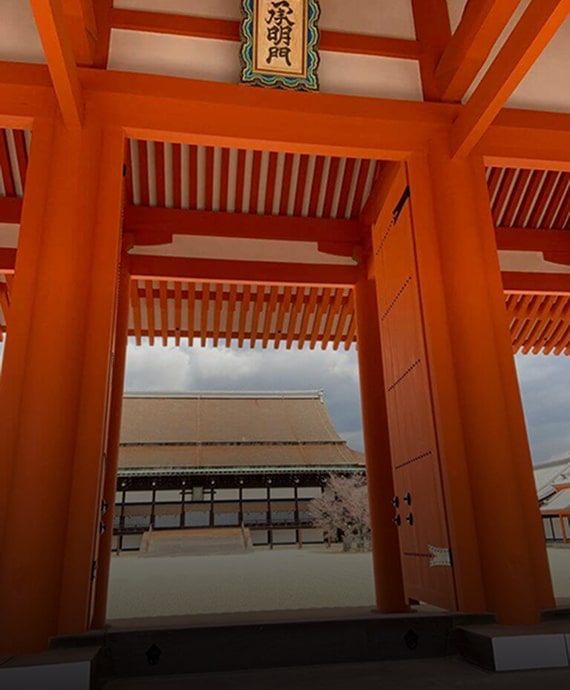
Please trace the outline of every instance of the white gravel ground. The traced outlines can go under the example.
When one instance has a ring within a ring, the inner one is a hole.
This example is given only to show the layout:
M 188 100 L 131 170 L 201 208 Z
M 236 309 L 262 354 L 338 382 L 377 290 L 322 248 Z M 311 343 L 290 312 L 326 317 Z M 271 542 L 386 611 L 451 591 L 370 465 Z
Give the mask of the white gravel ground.
M 108 619 L 117 619 L 242 611 L 373 606 L 374 597 L 371 554 L 346 553 L 316 547 L 300 549 L 282 547 L 271 551 L 258 548 L 250 553 L 232 555 L 152 558 L 140 558 L 135 554 L 123 554 L 112 559 L 108 613 Z M 556 598 L 570 598 L 570 548 L 550 548 L 549 555 Z

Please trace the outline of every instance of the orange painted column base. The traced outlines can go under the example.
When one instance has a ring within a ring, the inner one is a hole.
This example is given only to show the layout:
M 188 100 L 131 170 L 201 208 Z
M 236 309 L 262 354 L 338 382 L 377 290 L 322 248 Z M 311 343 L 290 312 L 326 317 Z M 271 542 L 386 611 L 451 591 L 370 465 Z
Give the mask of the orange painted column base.
M 394 494 L 382 358 L 375 280 L 362 280 L 355 286 L 355 300 L 361 400 L 372 540 L 375 589 L 377 609 L 384 614 L 409 611 L 404 591 L 398 534 L 393 519 L 394 512 L 392 502 Z

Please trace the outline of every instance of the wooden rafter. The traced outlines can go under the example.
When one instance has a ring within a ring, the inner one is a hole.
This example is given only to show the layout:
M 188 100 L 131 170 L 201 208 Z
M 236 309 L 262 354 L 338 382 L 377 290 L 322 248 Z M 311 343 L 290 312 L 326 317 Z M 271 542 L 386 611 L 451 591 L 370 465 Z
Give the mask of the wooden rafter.
M 61 0 L 31 0 L 36 24 L 42 43 L 52 81 L 64 123 L 70 129 L 79 129 L 82 125 L 84 105 L 83 96 L 65 16 L 62 7 Z
M 530 4 L 503 46 L 454 124 L 451 133 L 453 156 L 466 156 L 480 140 L 513 92 L 566 18 L 570 9 L 570 0 L 531 0 Z
M 236 42 L 240 41 L 240 25 L 238 21 L 213 18 L 140 11 L 114 8 L 110 16 L 112 28 L 133 31 L 175 35 Z M 326 51 L 370 55 L 402 59 L 419 60 L 421 55 L 419 41 L 321 30 L 319 46 L 320 50 Z
M 460 102 L 485 62 L 491 50 L 521 1 L 519 0 L 471 0 L 466 6 L 461 20 L 438 63 L 436 71 L 438 94 L 442 100 Z

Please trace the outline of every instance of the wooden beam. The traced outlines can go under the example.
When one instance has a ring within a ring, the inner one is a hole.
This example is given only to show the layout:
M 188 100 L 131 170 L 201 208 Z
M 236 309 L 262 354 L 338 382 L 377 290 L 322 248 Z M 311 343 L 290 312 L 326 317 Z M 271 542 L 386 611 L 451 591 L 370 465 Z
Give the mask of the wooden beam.
M 0 248 L 0 273 L 5 274 L 14 274 L 15 268 L 17 250 L 9 248 Z
M 130 10 L 116 8 L 111 11 L 110 19 L 112 28 L 133 31 L 175 35 L 237 42 L 241 41 L 239 21 L 202 17 Z M 419 41 L 412 40 L 321 30 L 320 34 L 319 49 L 325 51 L 357 54 L 416 60 L 420 58 L 421 52 Z
M 110 19 L 113 6 L 113 0 L 95 0 L 94 7 L 97 31 L 97 40 L 95 49 L 93 66 L 104 69 L 107 67 L 110 42 L 111 28 L 111 24 Z
M 360 273 L 359 267 L 325 264 L 312 264 L 223 260 L 141 255 L 130 255 L 130 272 L 133 279 L 144 280 L 182 280 L 192 282 L 233 283 L 247 284 L 348 287 L 354 285 Z
M 50 115 L 56 105 L 50 76 L 45 66 L 24 63 L 0 61 L 0 127 L 19 129 L 31 129 L 35 116 L 42 115 Z
M 170 243 L 172 235 L 213 236 L 240 239 L 272 240 L 319 243 L 326 242 L 357 244 L 362 240 L 360 226 L 357 221 L 314 218 L 275 216 L 153 207 L 129 206 L 125 209 L 124 222 L 125 232 L 134 233 L 134 244 L 144 244 L 147 239 L 153 244 Z
M 89 92 L 89 100 L 107 122 L 123 127 L 127 136 L 139 139 L 265 150 L 391 160 L 404 160 L 411 152 L 425 149 L 432 137 L 446 134 L 458 111 L 458 105 L 436 104 L 251 88 L 246 86 L 161 76 L 97 70 L 80 69 L 83 88 Z
M 70 39 L 62 6 L 61 0 L 30 0 L 34 14 L 36 24 L 41 40 L 64 123 L 69 130 L 81 129 L 83 117 L 84 102 Z
M 431 0 L 427 2 L 423 0 L 412 0 L 412 4 L 416 36 L 419 40 L 422 50 L 420 62 L 420 73 L 424 100 L 439 100 L 439 90 L 435 76 L 436 67 L 443 52 L 451 37 L 447 0 Z
M 570 273 L 540 273 L 518 272 L 502 271 L 502 277 L 503 287 L 506 293 L 531 295 L 536 294 L 570 295 Z
M 520 0 L 470 0 L 466 6 L 461 20 L 438 63 L 436 71 L 436 77 L 439 95 L 442 100 L 460 102 L 480 70 L 500 35 L 520 3 Z
M 0 197 L 0 223 L 13 224 L 19 224 L 20 222 L 23 200 L 18 197 Z
M 479 149 L 482 153 L 486 165 L 496 167 L 564 171 L 570 171 L 570 114 L 511 109 L 503 109 L 480 142 Z
M 467 156 L 483 135 L 513 92 L 522 80 L 566 18 L 570 9 L 570 0 L 531 0 L 530 4 L 503 46 L 454 124 L 451 133 L 452 156 Z
M 498 250 L 513 251 L 554 252 L 566 252 L 570 251 L 570 231 L 558 230 L 503 227 L 497 227 L 496 232 L 497 246 Z
M 95 56 L 95 49 L 97 41 L 97 30 L 95 14 L 92 0 L 62 0 L 62 5 L 75 60 L 77 64 L 84 65 L 93 65 Z

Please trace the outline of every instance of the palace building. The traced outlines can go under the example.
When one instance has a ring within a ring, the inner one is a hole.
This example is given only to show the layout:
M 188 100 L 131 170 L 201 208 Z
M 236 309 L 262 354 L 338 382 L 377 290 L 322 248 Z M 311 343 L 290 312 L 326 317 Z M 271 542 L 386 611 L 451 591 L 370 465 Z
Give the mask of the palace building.
M 352 475 L 364 473 L 364 455 L 349 448 L 336 431 L 330 419 L 321 393 L 207 393 L 188 395 L 129 395 L 124 398 L 114 528 L 114 551 L 139 550 L 143 533 L 153 530 L 194 528 L 243 527 L 249 530 L 253 545 L 303 544 L 323 541 L 322 531 L 313 528 L 307 504 L 319 495 L 330 474 Z
M 570 179 L 569 0 L 42 0 L 1 0 L 0 5 L 0 336 L 4 339 L 0 391 L 0 656 L 43 650 L 52 636 L 104 629 L 119 463 L 147 455 L 150 464 L 180 459 L 192 446 L 154 448 L 158 439 L 142 435 L 147 447 L 120 446 L 127 337 L 149 344 L 357 348 L 371 521 L 376 608 L 383 613 L 407 612 L 410 602 L 421 601 L 452 611 L 495 613 L 500 624 L 529 625 L 555 604 L 513 352 L 570 355 Z M 194 438 L 192 472 L 218 451 L 205 443 L 225 441 L 212 435 Z M 326 448 L 342 462 L 352 457 L 332 432 Z M 297 447 L 299 463 L 322 462 L 309 442 Z M 126 399 L 128 407 L 155 403 Z M 127 425 L 123 442 L 135 442 Z M 207 398 L 187 405 L 214 405 Z

